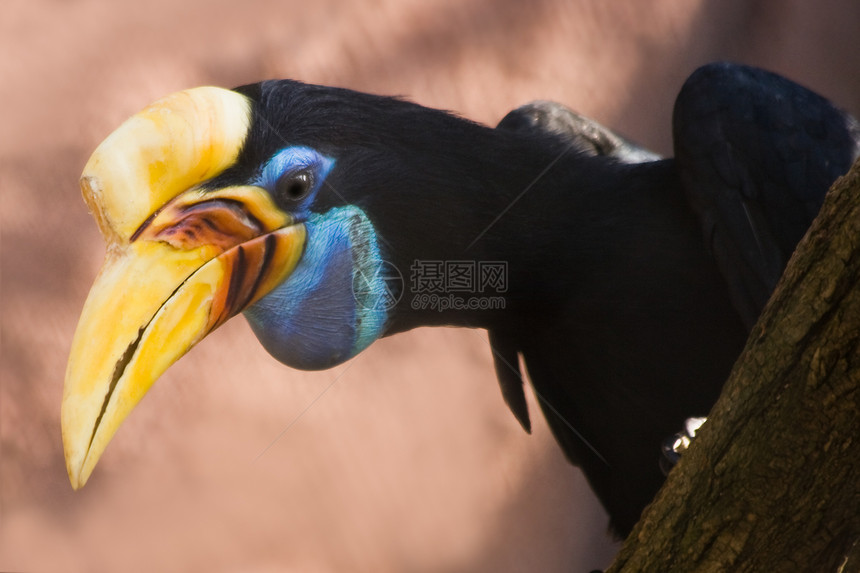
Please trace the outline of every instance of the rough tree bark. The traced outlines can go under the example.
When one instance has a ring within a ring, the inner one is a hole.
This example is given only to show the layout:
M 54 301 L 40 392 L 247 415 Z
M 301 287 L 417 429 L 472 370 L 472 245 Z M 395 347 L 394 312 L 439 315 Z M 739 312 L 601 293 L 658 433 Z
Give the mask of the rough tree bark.
M 860 569 L 860 417 L 858 413 L 860 378 L 860 162 L 834 184 L 816 221 L 792 258 L 780 283 L 751 336 L 706 424 L 643 516 L 607 573 L 652 572 L 762 572 L 803 571 L 857 573 Z

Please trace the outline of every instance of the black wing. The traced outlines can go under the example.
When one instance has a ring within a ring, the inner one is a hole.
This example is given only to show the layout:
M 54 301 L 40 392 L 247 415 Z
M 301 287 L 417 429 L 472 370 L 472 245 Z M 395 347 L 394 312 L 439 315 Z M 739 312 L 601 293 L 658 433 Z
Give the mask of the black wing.
M 579 114 L 559 103 L 539 100 L 523 105 L 508 113 L 498 124 L 497 129 L 501 129 L 554 136 L 581 154 L 592 156 L 600 155 L 612 157 L 622 163 L 641 163 L 659 160 L 660 156 L 633 143 L 597 122 Z M 517 347 L 510 337 L 499 331 L 490 331 L 489 336 L 497 377 L 506 403 L 527 433 L 531 429 Z
M 572 336 L 569 328 L 558 328 L 543 324 L 526 326 L 521 329 L 494 329 L 489 334 L 497 375 L 505 401 L 527 432 L 530 427 L 519 355 L 524 353 L 539 405 L 550 428 L 569 460 L 580 467 L 611 517 L 611 528 L 625 535 L 637 521 L 642 508 L 653 497 L 663 480 L 655 462 L 662 433 L 654 438 L 654 448 L 631 447 L 624 458 L 627 463 L 625 468 L 612 468 L 596 443 L 568 421 L 590 419 L 601 415 L 588 410 L 594 399 L 586 389 L 579 400 L 573 400 L 569 388 L 573 369 L 583 366 L 569 355 L 555 350 L 559 340 L 569 340 Z M 657 162 L 660 156 L 633 143 L 597 122 L 579 114 L 560 104 L 546 101 L 535 101 L 517 108 L 505 116 L 496 128 L 553 137 L 582 156 L 603 156 L 612 158 L 618 165 Z M 612 430 L 634 441 L 642 442 L 642 434 L 626 426 Z M 516 338 L 528 330 L 533 352 L 527 353 Z M 606 420 L 607 425 L 612 425 L 613 420 Z M 664 181 L 659 174 L 656 180 Z
M 673 127 L 677 168 L 690 203 L 699 218 L 707 242 L 728 285 L 733 304 L 748 327 L 752 327 L 769 298 L 792 252 L 817 214 L 830 185 L 850 168 L 860 149 L 860 127 L 855 120 L 822 97 L 778 75 L 755 68 L 718 62 L 698 69 L 686 82 L 675 103 Z
M 648 196 L 668 197 L 661 215 L 689 218 L 689 240 L 698 243 L 695 225 L 700 223 L 735 307 L 748 327 L 752 326 L 769 297 L 792 251 L 817 213 L 829 186 L 857 158 L 860 129 L 855 121 L 812 92 L 776 75 L 743 66 L 716 64 L 699 69 L 687 82 L 675 106 L 676 162 L 658 162 L 649 167 L 621 168 L 640 186 L 674 187 L 666 193 L 647 192 Z M 658 319 L 650 327 L 654 339 L 684 350 L 685 361 L 661 368 L 653 362 L 653 345 L 625 349 L 622 366 L 613 378 L 602 369 L 614 369 L 618 349 L 602 351 L 599 340 L 561 354 L 554 350 L 559 343 L 577 335 L 576 324 L 530 325 L 490 333 L 498 376 L 506 400 L 524 427 L 528 422 L 518 356 L 522 352 L 548 423 L 568 457 L 580 465 L 609 513 L 616 531 L 627 534 L 663 480 L 655 462 L 660 442 L 682 418 L 707 412 L 746 335 L 734 317 L 724 317 L 729 304 L 714 268 L 689 270 L 702 279 L 698 286 L 715 290 L 696 293 L 696 305 L 714 295 L 714 306 L 696 316 L 708 322 L 687 346 L 675 330 Z M 619 164 L 647 163 L 659 158 L 594 122 L 552 102 L 535 102 L 512 111 L 498 128 L 554 136 L 583 155 L 609 156 Z M 719 326 L 720 316 L 731 322 Z M 690 251 L 690 244 L 677 247 Z

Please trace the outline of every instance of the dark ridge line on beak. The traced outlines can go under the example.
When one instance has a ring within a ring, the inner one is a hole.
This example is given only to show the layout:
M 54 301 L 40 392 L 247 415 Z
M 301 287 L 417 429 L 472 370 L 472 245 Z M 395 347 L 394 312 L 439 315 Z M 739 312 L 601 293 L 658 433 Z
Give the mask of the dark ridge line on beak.
M 136 241 L 139 237 L 152 222 L 157 215 L 170 203 L 169 202 L 157 209 L 145 219 L 141 225 L 136 229 L 129 239 L 129 243 Z
M 216 256 L 206 262 L 184 279 L 162 303 L 146 324 L 141 327 L 135 340 L 130 344 L 117 362 L 99 414 L 95 422 L 84 460 L 88 455 L 99 426 L 118 382 L 134 355 L 145 331 L 167 302 L 171 300 L 190 278 L 194 276 L 202 267 L 218 257 Z M 239 277 L 245 272 L 246 268 L 244 249 L 241 243 L 234 248 L 238 249 L 237 257 L 238 257 L 237 265 L 239 272 L 231 272 L 231 277 L 224 308 L 233 310 L 231 305 L 237 295 Z M 263 275 L 270 265 L 274 255 L 275 237 L 269 232 L 265 239 L 264 248 L 264 258 L 260 273 L 255 280 L 251 293 L 245 301 L 245 305 L 251 299 L 259 286 Z M 132 239 L 141 232 L 146 222 L 135 233 Z M 158 210 L 148 218 L 147 223 L 158 214 Z
M 96 433 L 116 386 L 135 354 L 143 335 L 154 319 L 164 307 L 186 283 L 197 272 L 210 261 L 206 262 L 180 282 L 180 283 L 161 304 L 146 323 L 139 329 L 137 337 L 127 348 L 116 364 L 113 375 L 100 412 L 95 422 L 92 434 L 84 458 L 85 460 L 88 455 Z
M 213 204 L 223 204 L 228 208 L 232 210 L 237 211 L 245 216 L 260 232 L 266 228 L 264 224 L 252 213 L 246 208 L 244 203 L 236 199 L 221 197 L 214 197 L 216 198 L 207 199 L 181 206 L 178 211 L 183 214 L 189 213 Z
M 274 252 L 276 248 L 276 241 L 272 233 L 268 233 L 265 237 L 264 242 L 263 259 L 251 289 L 239 309 L 239 311 L 245 308 L 256 293 L 274 257 Z
M 237 250 L 236 264 L 232 265 L 229 285 L 227 294 L 225 298 L 224 311 L 224 316 L 218 318 L 217 325 L 225 321 L 234 314 L 235 304 L 241 288 L 242 279 L 247 269 L 245 251 L 241 243 L 235 247 Z
M 127 348 L 116 364 L 108 390 L 106 394 L 99 414 L 95 422 L 84 460 L 88 455 L 101 420 L 106 411 L 107 407 L 118 382 L 134 355 L 141 340 L 143 334 L 151 322 L 151 319 L 147 324 L 141 327 L 136 338 Z
M 244 208 L 244 204 L 236 199 L 215 197 L 217 198 L 207 199 L 179 207 L 178 211 L 183 214 L 193 211 L 203 205 L 215 203 L 224 203 L 232 210 L 238 210 L 259 230 L 265 229 L 265 225 L 252 213 Z M 171 199 L 148 216 L 132 234 L 129 239 L 130 243 L 136 241 L 140 236 L 151 224 L 158 215 L 174 201 Z

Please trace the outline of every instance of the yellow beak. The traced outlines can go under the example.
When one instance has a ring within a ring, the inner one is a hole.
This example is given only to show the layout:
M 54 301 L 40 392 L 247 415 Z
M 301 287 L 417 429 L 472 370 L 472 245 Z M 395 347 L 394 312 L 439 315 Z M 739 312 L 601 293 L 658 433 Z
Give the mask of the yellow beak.
M 124 124 L 97 149 L 84 171 L 81 187 L 108 244 L 106 259 L 85 303 L 72 346 L 66 374 L 61 416 L 66 465 L 74 489 L 83 486 L 119 425 L 164 371 L 216 327 L 266 294 L 290 274 L 302 253 L 306 229 L 276 207 L 265 190 L 248 186 L 203 191 L 198 185 L 233 164 L 244 139 L 249 119 L 249 104 L 241 95 L 214 88 L 197 88 L 158 102 Z

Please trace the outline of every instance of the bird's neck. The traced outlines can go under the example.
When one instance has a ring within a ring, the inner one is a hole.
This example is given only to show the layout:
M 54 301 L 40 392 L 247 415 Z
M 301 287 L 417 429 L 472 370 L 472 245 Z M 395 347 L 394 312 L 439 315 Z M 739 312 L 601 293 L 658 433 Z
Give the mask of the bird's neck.
M 589 242 L 601 240 L 594 234 L 605 235 L 609 229 L 584 229 L 605 224 L 594 218 L 605 216 L 614 224 L 623 225 L 623 194 L 631 182 L 628 170 L 603 157 L 586 157 L 556 140 L 476 126 L 476 134 L 440 145 L 431 158 L 423 154 L 416 178 L 404 184 L 409 188 L 400 201 L 405 207 L 403 216 L 385 218 L 387 227 L 380 228 L 382 249 L 402 274 L 402 288 L 399 302 L 391 314 L 390 333 L 426 325 L 448 325 L 490 328 L 497 322 L 510 323 L 510 316 L 549 307 L 558 296 L 567 296 L 578 267 L 585 268 L 585 258 L 593 256 Z M 399 237 L 395 245 L 385 241 L 386 236 Z

